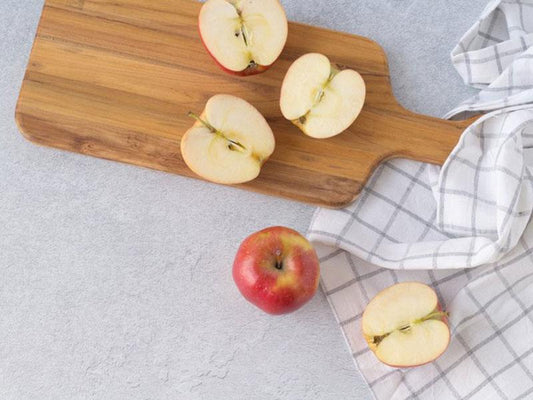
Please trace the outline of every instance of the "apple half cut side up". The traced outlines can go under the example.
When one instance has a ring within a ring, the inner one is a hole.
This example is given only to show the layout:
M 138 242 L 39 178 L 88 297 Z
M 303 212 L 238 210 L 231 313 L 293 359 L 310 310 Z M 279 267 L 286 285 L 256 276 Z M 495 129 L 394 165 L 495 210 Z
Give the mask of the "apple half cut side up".
M 281 53 L 287 40 L 288 32 L 288 24 L 285 12 L 279 0 L 208 0 L 202 7 L 199 17 L 199 28 L 201 39 L 208 52 L 221 67 L 228 72 L 243 76 L 257 74 L 265 71 L 275 62 Z
M 340 134 L 351 126 L 361 112 L 366 96 L 366 89 L 364 81 L 360 74 L 351 69 L 337 70 L 326 56 L 316 53 L 310 53 L 301 57 L 294 62 L 287 72 L 282 85 L 280 100 L 280 106 L 283 116 L 291 121 L 310 137 L 321 139 L 328 138 Z
M 415 282 L 407 282 L 395 285 L 380 292 L 368 305 L 363 314 L 362 321 L 363 334 L 370 348 L 381 362 L 394 367 L 410 367 L 422 365 L 430 362 L 442 355 L 448 346 L 450 339 L 450 332 L 447 322 L 447 313 L 441 311 L 436 294 L 433 289 L 424 284 Z
M 222 184 L 237 184 L 251 181 L 259 175 L 262 166 L 268 159 L 275 149 L 275 139 L 272 131 L 266 120 L 251 104 L 237 97 L 229 95 L 214 95 L 207 103 L 204 112 L 199 116 L 189 113 L 196 120 L 195 124 L 185 133 L 181 140 L 181 151 L 184 161 L 191 170 L 206 180 Z

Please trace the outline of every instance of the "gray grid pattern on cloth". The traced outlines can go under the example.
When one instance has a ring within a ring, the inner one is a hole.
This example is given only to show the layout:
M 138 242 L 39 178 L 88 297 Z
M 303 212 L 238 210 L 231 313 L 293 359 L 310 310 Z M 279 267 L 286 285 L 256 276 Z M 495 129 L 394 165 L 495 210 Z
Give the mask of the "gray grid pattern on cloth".
M 452 61 L 466 84 L 481 88 L 480 92 L 448 114 L 448 118 L 461 117 L 472 112 L 491 111 L 466 130 L 457 146 L 442 168 L 406 160 L 394 160 L 381 165 L 373 175 L 356 202 L 344 210 L 317 210 L 308 232 L 319 253 L 322 269 L 322 285 L 358 367 L 369 385 L 376 399 L 533 399 L 533 336 L 527 333 L 533 331 L 533 291 L 529 289 L 533 283 L 533 224 L 529 223 L 533 210 L 533 0 L 494 0 L 490 4 L 452 52 Z M 380 290 L 397 282 L 410 280 L 423 281 L 435 288 L 441 302 L 450 313 L 452 340 L 446 353 L 433 363 L 413 369 L 395 369 L 381 364 L 369 350 L 362 336 L 360 323 L 365 306 Z

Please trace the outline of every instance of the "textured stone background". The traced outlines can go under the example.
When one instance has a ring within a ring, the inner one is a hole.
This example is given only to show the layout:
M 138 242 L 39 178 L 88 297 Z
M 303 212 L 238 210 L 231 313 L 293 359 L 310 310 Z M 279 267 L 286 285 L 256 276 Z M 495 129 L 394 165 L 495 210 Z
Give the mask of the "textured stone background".
M 231 280 L 230 267 L 238 243 L 249 233 L 270 225 L 283 224 L 305 232 L 314 208 L 310 206 L 212 185 L 180 177 L 35 146 L 25 141 L 18 133 L 12 116 L 43 0 L 0 0 L 0 396 L 1 400 L 154 399 L 231 399 L 235 400 L 370 399 L 370 394 L 357 372 L 322 293 L 300 312 L 281 318 L 268 318 L 242 300 Z M 389 56 L 395 93 L 405 106 L 422 113 L 440 115 L 469 95 L 450 65 L 448 54 L 458 39 L 479 15 L 487 0 L 357 0 L 283 0 L 291 19 L 372 37 L 382 44 Z

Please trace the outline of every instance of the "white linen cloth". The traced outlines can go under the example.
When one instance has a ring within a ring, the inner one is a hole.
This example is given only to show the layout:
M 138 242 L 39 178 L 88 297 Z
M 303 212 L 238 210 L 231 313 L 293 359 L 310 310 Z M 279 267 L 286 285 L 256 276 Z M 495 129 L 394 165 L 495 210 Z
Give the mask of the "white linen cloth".
M 478 94 L 449 113 L 447 118 L 460 117 L 483 111 L 487 113 L 466 130 L 444 166 L 440 167 L 404 160 L 391 161 L 378 168 L 355 203 L 343 210 L 317 209 L 308 233 L 318 250 L 322 268 L 322 285 L 352 352 L 355 361 L 377 400 L 404 399 L 533 399 L 533 225 L 529 224 L 533 205 L 533 0 L 496 0 L 490 2 L 480 18 L 451 53 L 454 66 L 467 84 L 481 89 Z M 450 313 L 452 340 L 446 353 L 434 363 L 411 369 L 396 369 L 381 364 L 369 350 L 361 334 L 361 315 L 368 301 L 379 291 L 397 282 L 413 280 L 426 282 L 436 289 L 441 302 Z

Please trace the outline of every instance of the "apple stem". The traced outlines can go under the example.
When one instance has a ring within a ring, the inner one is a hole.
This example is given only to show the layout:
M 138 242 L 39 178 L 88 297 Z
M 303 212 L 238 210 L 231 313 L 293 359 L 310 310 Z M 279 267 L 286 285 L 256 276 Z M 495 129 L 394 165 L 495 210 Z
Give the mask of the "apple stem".
M 234 140 L 228 138 L 220 132 L 209 123 L 201 118 L 193 112 L 188 112 L 188 116 L 195 119 L 201 123 L 207 128 L 211 131 L 210 132 L 221 137 L 229 142 L 228 148 L 231 150 L 236 150 L 244 152 L 246 151 L 246 148 L 240 143 Z
M 449 315 L 449 313 L 444 311 L 435 311 L 424 317 L 418 321 L 416 322 L 423 322 L 432 319 L 439 319 L 450 316 Z
M 228 1 L 236 10 L 239 16 L 240 16 L 242 12 L 241 9 L 241 5 L 242 1 L 240 0 L 230 0 L 232 1 Z
M 331 67 L 330 74 L 328 79 L 328 83 L 331 82 L 336 75 L 340 72 L 340 70 L 336 68 L 331 65 Z
M 189 112 L 188 115 L 190 117 L 195 119 L 201 123 L 206 127 L 213 133 L 217 133 L 218 131 L 210 124 L 206 121 L 205 121 L 193 112 Z
M 275 253 L 276 257 L 276 259 L 275 268 L 278 270 L 282 270 L 283 268 L 283 264 L 282 253 L 281 249 L 277 249 Z

